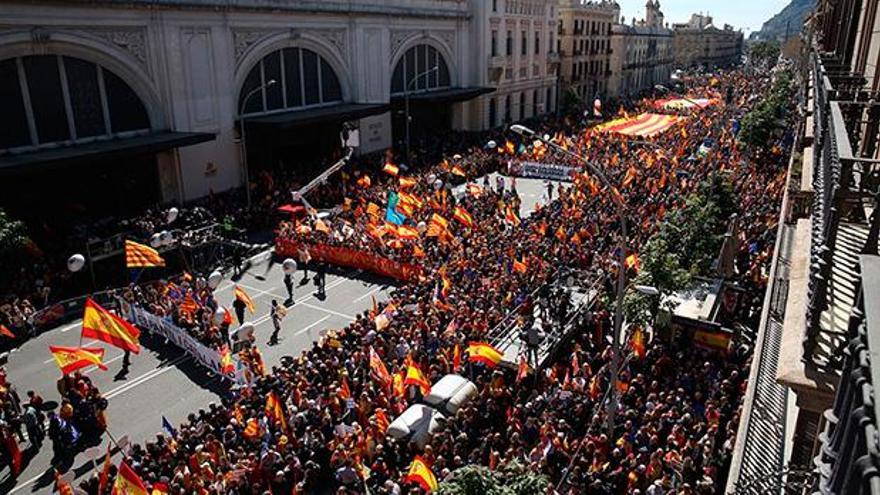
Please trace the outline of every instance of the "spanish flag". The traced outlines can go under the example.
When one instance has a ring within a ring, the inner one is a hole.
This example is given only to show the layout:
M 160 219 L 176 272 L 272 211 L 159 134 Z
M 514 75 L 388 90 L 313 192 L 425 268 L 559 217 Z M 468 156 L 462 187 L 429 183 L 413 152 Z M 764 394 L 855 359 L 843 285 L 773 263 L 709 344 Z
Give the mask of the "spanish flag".
M 2 324 L 0 324 L 0 335 L 13 339 L 17 338 L 16 337 L 7 327 Z
M 401 225 L 396 228 L 396 231 L 399 238 L 408 240 L 417 239 L 419 238 L 419 233 L 417 229 L 410 227 Z
M 433 473 L 426 462 L 422 457 L 417 455 L 414 459 L 405 478 L 405 482 L 415 483 L 428 493 L 438 488 L 438 483 Z
M 527 265 L 524 257 L 522 261 L 521 261 L 514 259 L 513 262 L 513 269 L 515 272 L 522 273 L 527 273 Z
M 640 261 L 636 253 L 630 253 L 625 259 L 625 267 L 628 269 L 635 269 L 637 272 L 640 268 Z
M 389 162 L 386 162 L 382 170 L 384 172 L 396 177 L 399 173 L 399 167 L 398 167 L 393 164 Z
M 231 375 L 235 372 L 235 368 L 234 363 L 232 359 L 231 351 L 228 345 L 224 344 L 220 350 L 220 370 L 221 374 L 226 375 Z
M 392 378 L 386 367 L 374 349 L 370 346 L 369 355 L 369 361 L 371 369 L 376 377 L 382 385 L 387 387 L 392 382 Z
M 162 482 L 155 482 L 152 486 L 152 490 L 151 495 L 167 495 L 169 492 L 169 488 L 166 483 Z
M 246 306 L 250 313 L 255 314 L 255 306 L 253 301 L 247 293 L 237 285 L 234 288 L 234 295 L 236 300 L 241 300 Z
M 469 361 L 482 363 L 490 367 L 495 367 L 500 363 L 503 357 L 503 353 L 486 343 L 480 342 L 471 342 L 468 346 Z
M 473 219 L 469 213 L 463 208 L 459 206 L 456 206 L 453 214 L 453 218 L 457 220 L 465 226 L 471 228 L 474 226 Z
M 521 221 L 517 214 L 509 204 L 506 208 L 505 218 L 508 222 L 514 226 L 518 226 Z
M 282 430 L 286 430 L 287 426 L 286 419 L 279 399 L 274 391 L 268 393 L 265 409 L 265 412 L 268 417 L 279 423 L 280 423 Z
M 431 387 L 430 384 L 424 376 L 421 371 L 415 363 L 412 363 L 407 366 L 406 375 L 403 384 L 406 386 L 414 385 L 419 387 L 423 395 L 428 393 Z
M 117 476 L 112 489 L 111 495 L 149 495 L 146 486 L 140 478 L 127 464 L 124 459 L 120 463 Z
M 637 358 L 641 359 L 645 357 L 646 351 L 645 347 L 644 334 L 642 331 L 642 329 L 637 327 L 633 333 L 630 344 L 633 351 Z
M 128 240 L 125 240 L 126 268 L 133 268 L 165 267 L 165 260 L 159 255 L 158 251 L 151 247 Z
M 106 310 L 91 299 L 87 299 L 82 324 L 82 337 L 100 340 L 124 350 L 138 354 L 140 349 L 139 340 L 139 330 L 130 323 Z
M 406 188 L 413 187 L 417 185 L 417 179 L 412 178 L 408 177 L 399 177 L 398 181 L 399 183 L 400 188 Z
M 434 213 L 430 219 L 427 231 L 427 236 L 434 237 L 441 235 L 448 227 L 448 220 L 441 216 L 436 213 Z
M 65 375 L 82 368 L 92 365 L 98 366 L 101 370 L 107 370 L 107 367 L 103 364 L 102 360 L 105 350 L 97 347 L 73 347 L 49 346 L 49 349 L 62 372 Z
M 451 174 L 456 175 L 462 177 L 466 177 L 467 175 L 465 171 L 458 165 L 454 165 L 451 169 Z
M 371 185 L 371 181 L 368 175 L 364 174 L 366 175 L 363 175 L 356 181 L 357 185 L 358 185 L 364 188 L 369 188 Z

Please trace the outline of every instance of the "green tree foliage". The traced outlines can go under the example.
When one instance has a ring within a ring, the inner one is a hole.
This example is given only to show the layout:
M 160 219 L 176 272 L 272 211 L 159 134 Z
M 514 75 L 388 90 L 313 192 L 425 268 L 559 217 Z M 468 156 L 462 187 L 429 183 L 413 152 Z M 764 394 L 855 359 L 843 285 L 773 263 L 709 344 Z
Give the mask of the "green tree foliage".
M 22 249 L 27 245 L 28 241 L 27 231 L 23 222 L 11 218 L 4 210 L 0 209 L 0 260 L 7 260 L 19 254 Z
M 765 41 L 760 41 L 753 44 L 748 51 L 749 56 L 756 65 L 772 66 L 778 58 L 780 51 L 780 45 L 778 41 L 774 40 L 769 40 Z
M 658 231 L 645 245 L 640 255 L 641 271 L 631 283 L 635 285 L 652 286 L 658 290 L 661 298 L 687 286 L 693 276 L 708 274 L 719 253 L 730 217 L 736 212 L 736 197 L 732 182 L 726 174 L 714 173 L 701 183 L 696 191 L 687 197 L 684 206 L 669 213 Z M 648 296 L 630 289 L 624 302 L 625 315 L 628 322 L 643 324 L 657 311 L 658 296 Z
M 513 462 L 505 465 L 500 470 L 492 471 L 486 467 L 475 465 L 465 466 L 454 471 L 449 479 L 441 483 L 435 493 L 439 495 L 530 495 L 546 493 L 549 487 L 549 480 L 546 476 L 529 471 L 521 464 Z
M 780 72 L 771 88 L 770 94 L 747 113 L 743 119 L 740 132 L 737 136 L 741 144 L 759 151 L 766 151 L 773 143 L 772 135 L 781 128 L 785 112 L 792 98 L 793 88 L 791 75 L 787 72 Z

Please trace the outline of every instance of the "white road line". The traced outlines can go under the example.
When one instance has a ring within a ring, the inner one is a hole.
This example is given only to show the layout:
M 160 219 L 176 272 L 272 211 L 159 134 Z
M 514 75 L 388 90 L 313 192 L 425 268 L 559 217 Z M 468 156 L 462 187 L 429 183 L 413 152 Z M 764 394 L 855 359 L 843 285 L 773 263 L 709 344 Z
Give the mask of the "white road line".
M 336 315 L 347 319 L 353 322 L 356 318 L 354 316 L 332 310 L 324 308 L 318 306 L 303 302 L 302 305 L 309 308 L 328 313 L 332 315 Z
M 331 317 L 331 315 L 327 315 L 313 323 L 293 333 L 293 336 L 297 336 L 307 332 L 316 326 L 320 324 L 325 321 Z
M 369 297 L 377 292 L 382 290 L 382 286 L 379 286 L 375 288 L 364 294 L 353 300 L 355 302 L 357 302 Z
M 77 321 L 70 324 L 64 326 L 60 328 L 61 333 L 65 333 L 74 328 L 81 325 L 81 320 L 77 320 Z

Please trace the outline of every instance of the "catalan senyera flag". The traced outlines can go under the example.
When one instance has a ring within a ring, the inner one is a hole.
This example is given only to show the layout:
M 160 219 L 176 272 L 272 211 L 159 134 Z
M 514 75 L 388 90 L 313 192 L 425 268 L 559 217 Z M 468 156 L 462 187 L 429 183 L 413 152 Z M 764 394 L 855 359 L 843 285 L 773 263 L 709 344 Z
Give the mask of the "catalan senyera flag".
M 138 268 L 161 267 L 165 267 L 165 261 L 161 256 L 156 249 L 146 245 L 141 244 L 126 239 L 125 246 L 126 268 Z
M 386 413 L 384 409 L 380 408 L 376 410 L 375 415 L 376 426 L 378 427 L 380 431 L 384 433 L 388 428 L 390 424 L 389 420 Z
M 393 164 L 389 162 L 386 162 L 382 170 L 390 175 L 395 176 L 395 177 L 399 175 L 399 167 L 398 167 Z
M 679 121 L 681 117 L 670 115 L 650 113 L 644 113 L 634 117 L 625 117 L 613 120 L 592 128 L 597 131 L 616 133 L 630 136 L 649 137 L 656 135 L 666 130 Z
M 255 306 L 253 301 L 249 295 L 240 287 L 237 284 L 234 288 L 234 296 L 236 300 L 241 300 L 246 306 L 250 313 L 255 314 Z
M 351 390 L 346 377 L 343 376 L 338 396 L 343 400 L 352 398 Z
M 463 208 L 459 206 L 456 206 L 453 213 L 453 218 L 457 220 L 465 226 L 469 228 L 473 228 L 474 224 L 472 216 Z
M 438 485 L 436 478 L 425 460 L 420 456 L 416 456 L 413 461 L 405 478 L 406 482 L 416 483 L 424 490 L 428 493 L 437 489 Z
M 123 459 L 120 463 L 117 476 L 111 494 L 114 495 L 149 495 L 146 486 L 140 478 L 128 465 Z
M 65 375 L 82 368 L 93 365 L 97 366 L 103 370 L 108 370 L 102 361 L 105 349 L 96 347 L 75 347 L 49 346 L 49 349 L 62 372 Z
M 498 350 L 487 343 L 481 342 L 470 342 L 468 345 L 468 351 L 469 361 L 482 363 L 490 367 L 495 367 L 500 363 L 503 357 L 503 353 Z
M 419 387 L 423 395 L 429 393 L 431 386 L 418 367 L 415 363 L 412 363 L 407 366 L 406 376 L 403 383 L 406 386 L 413 385 Z
M 266 414 L 272 419 L 280 423 L 282 430 L 286 430 L 287 426 L 286 419 L 279 399 L 274 391 L 273 391 L 268 394 L 265 409 Z
M 234 363 L 232 359 L 231 351 L 228 345 L 224 344 L 220 350 L 220 370 L 221 374 L 228 375 L 232 375 L 235 371 L 235 367 Z
M 520 218 L 510 205 L 507 205 L 505 213 L 505 218 L 510 224 L 514 226 L 518 226 L 521 222 Z
M 100 340 L 124 350 L 138 354 L 140 349 L 139 338 L 140 332 L 135 326 L 105 309 L 89 298 L 86 302 L 82 325 L 82 337 Z
M 429 221 L 427 232 L 427 236 L 436 237 L 440 235 L 447 230 L 449 221 L 437 213 L 433 213 Z

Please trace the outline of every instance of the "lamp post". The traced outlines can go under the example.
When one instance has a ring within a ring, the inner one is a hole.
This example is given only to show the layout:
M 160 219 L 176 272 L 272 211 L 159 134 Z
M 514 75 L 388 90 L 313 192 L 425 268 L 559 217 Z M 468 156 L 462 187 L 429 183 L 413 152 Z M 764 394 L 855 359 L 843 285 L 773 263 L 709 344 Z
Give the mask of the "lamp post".
M 271 79 L 265 83 L 251 90 L 243 99 L 239 107 L 239 114 L 241 129 L 241 146 L 240 150 L 244 170 L 246 194 L 246 200 L 248 208 L 251 206 L 251 194 L 249 184 L 249 171 L 246 144 L 246 129 L 244 113 L 244 109 L 250 99 L 259 92 L 277 83 L 276 79 Z
M 613 330 L 613 354 L 611 362 L 611 396 L 608 404 L 607 417 L 607 424 L 609 432 L 609 438 L 613 438 L 613 432 L 619 400 L 619 393 L 616 382 L 618 375 L 620 352 L 620 337 L 623 319 L 623 301 L 627 283 L 626 266 L 625 268 L 626 252 L 627 226 L 625 212 L 625 206 L 618 196 L 612 196 L 620 226 L 620 235 L 618 239 L 618 273 Z M 510 130 L 524 137 L 538 140 L 557 152 L 576 159 L 584 164 L 592 174 L 598 177 L 600 181 L 609 191 L 614 187 L 601 169 L 592 162 L 580 155 L 564 148 L 524 126 L 520 125 L 511 125 Z
M 669 94 L 677 96 L 686 101 L 694 105 L 698 108 L 702 106 L 690 98 L 684 95 L 674 92 L 667 87 L 663 85 L 658 84 L 654 86 L 654 89 L 664 94 Z
M 411 168 L 410 157 L 410 125 L 409 102 L 409 92 L 410 88 L 416 81 L 425 76 L 434 72 L 439 71 L 439 66 L 435 66 L 416 75 L 408 81 L 404 89 L 405 107 L 405 121 L 406 142 L 405 147 L 406 165 Z

